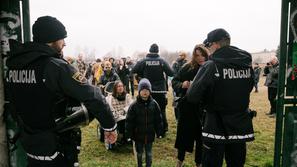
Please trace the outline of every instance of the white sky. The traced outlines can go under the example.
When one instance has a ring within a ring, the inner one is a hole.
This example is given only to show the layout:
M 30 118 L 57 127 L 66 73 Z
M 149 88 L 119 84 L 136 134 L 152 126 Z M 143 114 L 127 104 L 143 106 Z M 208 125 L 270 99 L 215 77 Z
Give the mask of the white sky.
M 67 45 L 64 50 L 65 55 L 73 55 L 79 51 L 88 48 L 89 52 L 96 48 L 96 57 L 101 57 L 111 50 L 122 51 L 126 56 L 130 56 L 135 51 L 147 51 L 152 43 L 156 43 L 162 48 L 172 51 L 185 50 L 191 52 L 195 45 L 202 42 L 206 37 L 208 32 L 217 28 L 224 28 L 231 34 L 231 44 L 251 52 L 261 51 L 265 49 L 276 49 L 279 43 L 280 35 L 281 0 L 173 0 L 62 0 L 30 0 L 31 26 L 38 17 L 46 15 L 54 16 L 64 24 L 68 33 L 66 40 Z

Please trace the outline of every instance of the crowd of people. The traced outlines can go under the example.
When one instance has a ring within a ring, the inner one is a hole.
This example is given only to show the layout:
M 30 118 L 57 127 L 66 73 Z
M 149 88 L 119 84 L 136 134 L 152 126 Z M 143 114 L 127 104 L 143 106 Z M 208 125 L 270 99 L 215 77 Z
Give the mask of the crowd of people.
M 228 167 L 243 167 L 246 159 L 246 142 L 253 141 L 254 137 L 251 109 L 249 108 L 250 94 L 254 86 L 257 93 L 260 70 L 256 65 L 253 70 L 251 54 L 231 45 L 231 36 L 226 30 L 219 28 L 208 33 L 206 40 L 195 46 L 192 52 L 190 61 L 186 60 L 187 54 L 181 51 L 176 61 L 170 66 L 159 54 L 159 48 L 157 44 L 151 45 L 145 58 L 139 61 L 135 62 L 130 58 L 115 59 L 111 57 L 96 60 L 90 63 L 84 62 L 82 54 L 78 55 L 77 60 L 62 55 L 62 50 L 65 45 L 64 39 L 67 35 L 64 25 L 54 17 L 45 16 L 40 18 L 33 24 L 33 42 L 23 44 L 11 43 L 12 56 L 7 60 L 8 67 L 7 84 L 9 91 L 9 98 L 14 106 L 15 114 L 24 135 L 20 139 L 28 158 L 29 166 L 72 166 L 79 163 L 67 157 L 67 152 L 60 147 L 59 139 L 65 136 L 55 131 L 55 115 L 63 115 L 66 107 L 74 101 L 83 104 L 91 117 L 98 119 L 100 123 L 100 141 L 112 144 L 117 143 L 124 144 L 133 141 L 135 146 L 138 167 L 142 167 L 142 155 L 145 150 L 147 167 L 152 166 L 152 148 L 155 137 L 164 138 L 169 129 L 166 112 L 168 85 L 168 78 L 172 77 L 172 84 L 174 99 L 174 107 L 177 124 L 177 130 L 175 146 L 177 150 L 177 167 L 182 167 L 186 152 L 193 152 L 195 144 L 195 163 L 197 167 L 222 167 L 224 158 Z M 273 60 L 264 72 L 268 76 L 266 84 L 268 88 L 271 107 L 271 114 L 275 113 L 276 80 L 275 82 L 277 60 Z M 28 77 L 24 79 L 19 78 L 19 73 L 28 71 Z M 55 105 L 61 101 L 66 102 L 61 106 Z M 137 92 L 133 89 L 138 83 Z

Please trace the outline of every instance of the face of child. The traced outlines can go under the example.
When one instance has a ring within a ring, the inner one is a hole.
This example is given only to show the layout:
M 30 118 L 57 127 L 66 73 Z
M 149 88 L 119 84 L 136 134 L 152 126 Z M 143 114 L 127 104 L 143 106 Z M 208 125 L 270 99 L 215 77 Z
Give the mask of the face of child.
M 150 91 L 146 89 L 142 89 L 140 92 L 140 96 L 143 100 L 147 100 L 150 95 Z

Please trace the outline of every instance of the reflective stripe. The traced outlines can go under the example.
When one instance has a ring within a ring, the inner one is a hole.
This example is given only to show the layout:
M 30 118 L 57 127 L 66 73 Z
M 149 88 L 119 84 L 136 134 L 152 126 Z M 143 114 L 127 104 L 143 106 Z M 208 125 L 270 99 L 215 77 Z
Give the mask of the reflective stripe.
M 166 91 L 154 91 L 153 89 L 152 93 L 160 93 L 164 94 L 168 92 Z
M 111 128 L 107 129 L 105 128 L 101 128 L 105 131 L 109 131 L 108 132 L 114 131 L 117 127 L 117 124 L 115 124 L 115 126 Z
M 245 135 L 236 135 L 228 136 L 226 137 L 230 140 L 235 140 L 246 139 L 253 138 L 254 136 L 254 134 L 249 134 Z M 215 139 L 221 140 L 225 140 L 226 139 L 225 136 L 211 134 L 209 133 L 202 132 L 202 136 L 205 137 Z
M 52 156 L 38 156 L 27 153 L 26 153 L 28 157 L 38 160 L 45 161 L 51 161 L 55 159 L 59 154 L 59 152 L 55 152 Z

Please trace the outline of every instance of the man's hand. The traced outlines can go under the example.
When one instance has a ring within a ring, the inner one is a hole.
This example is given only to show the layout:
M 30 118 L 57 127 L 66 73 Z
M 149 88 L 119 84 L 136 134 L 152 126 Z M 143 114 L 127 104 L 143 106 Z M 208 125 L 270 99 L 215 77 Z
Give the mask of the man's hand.
M 116 142 L 117 138 L 117 134 L 116 130 L 114 131 L 109 132 L 105 131 L 104 133 L 105 139 L 108 143 L 113 144 Z
M 186 89 L 190 87 L 190 82 L 188 81 L 184 81 L 182 84 L 182 88 Z

